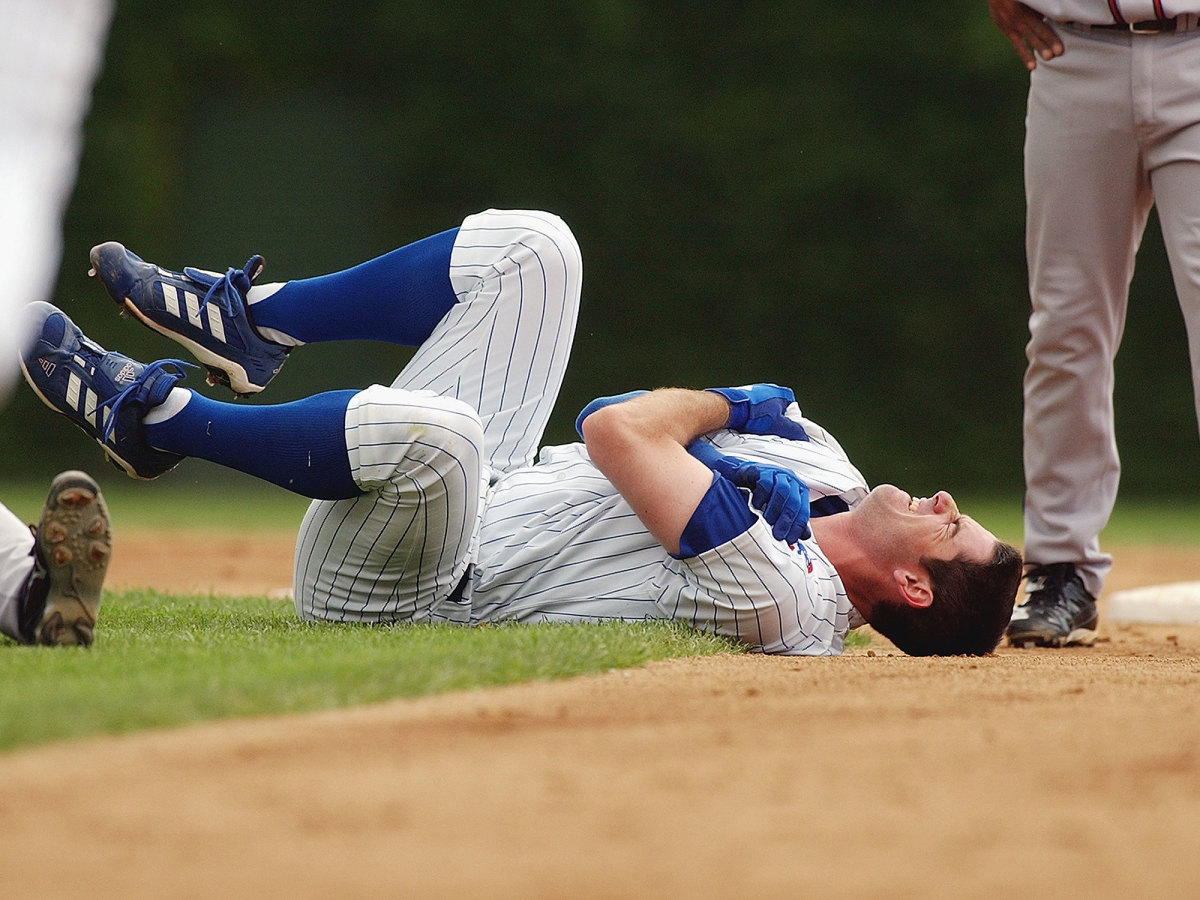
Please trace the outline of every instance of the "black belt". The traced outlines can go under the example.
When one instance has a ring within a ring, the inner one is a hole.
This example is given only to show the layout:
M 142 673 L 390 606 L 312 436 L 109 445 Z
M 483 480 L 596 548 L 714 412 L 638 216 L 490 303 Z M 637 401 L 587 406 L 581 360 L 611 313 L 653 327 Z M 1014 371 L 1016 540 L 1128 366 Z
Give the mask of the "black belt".
M 1142 34 L 1172 33 L 1177 30 L 1179 23 L 1178 17 L 1174 18 L 1145 20 L 1136 22 L 1093 25 L 1089 26 L 1093 29 L 1123 31 Z

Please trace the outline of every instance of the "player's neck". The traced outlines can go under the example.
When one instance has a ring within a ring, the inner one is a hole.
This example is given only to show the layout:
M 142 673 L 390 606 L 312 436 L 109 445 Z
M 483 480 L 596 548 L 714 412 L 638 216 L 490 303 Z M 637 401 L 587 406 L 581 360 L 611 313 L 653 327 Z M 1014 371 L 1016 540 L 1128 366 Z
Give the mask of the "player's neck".
M 889 587 L 876 560 L 871 557 L 857 539 L 852 515 L 848 513 L 810 520 L 810 528 L 824 555 L 838 572 L 850 601 L 865 617 L 869 617 L 871 608 L 878 598 L 887 594 Z

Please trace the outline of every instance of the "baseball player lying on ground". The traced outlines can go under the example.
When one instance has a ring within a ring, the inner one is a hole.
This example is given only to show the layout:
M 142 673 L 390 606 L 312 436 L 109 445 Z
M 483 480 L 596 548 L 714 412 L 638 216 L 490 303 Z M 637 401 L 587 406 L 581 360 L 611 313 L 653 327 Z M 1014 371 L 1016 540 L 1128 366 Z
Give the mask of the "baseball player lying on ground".
M 294 579 L 296 612 L 304 619 L 337 622 L 523 623 L 671 619 L 777 654 L 838 654 L 848 628 L 868 621 L 909 654 L 983 654 L 993 650 L 1008 622 L 1022 567 L 1019 553 L 960 512 L 947 492 L 916 499 L 889 484 L 870 490 L 831 435 L 801 415 L 790 390 L 769 385 L 707 390 L 662 389 L 594 400 L 578 418 L 583 443 L 537 449 L 565 372 L 580 300 L 582 267 L 578 243 L 560 218 L 543 212 L 492 210 L 468 217 L 457 227 L 339 273 L 291 282 L 256 285 L 260 256 L 222 276 L 195 269 L 166 272 L 111 242 L 92 249 L 92 267 L 114 300 L 150 327 L 186 346 L 209 370 L 210 378 L 243 395 L 264 389 L 295 346 L 317 341 L 372 339 L 418 346 L 392 386 L 328 392 L 277 406 L 220 403 L 180 386 L 186 362 L 165 359 L 146 365 L 90 342 L 63 312 L 46 303 L 30 305 L 34 336 L 21 361 L 27 380 L 42 399 L 96 438 L 110 458 L 134 477 L 156 478 L 190 455 L 208 459 L 313 498 L 298 534 Z

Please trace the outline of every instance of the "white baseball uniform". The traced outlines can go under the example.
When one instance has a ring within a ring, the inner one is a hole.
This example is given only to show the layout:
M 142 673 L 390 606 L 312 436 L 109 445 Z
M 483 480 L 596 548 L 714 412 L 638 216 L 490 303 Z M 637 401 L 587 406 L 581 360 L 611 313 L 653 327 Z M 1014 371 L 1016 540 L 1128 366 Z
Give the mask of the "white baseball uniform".
M 1026 0 L 1027 4 L 1050 19 L 1066 50 L 1059 58 L 1039 61 L 1030 78 L 1024 170 L 1028 206 L 1027 241 L 1032 307 L 1025 388 L 1024 449 L 1026 479 L 1025 554 L 1030 564 L 1074 563 L 1087 589 L 1098 596 L 1112 559 L 1100 551 L 1098 538 L 1115 504 L 1120 471 L 1113 416 L 1113 362 L 1122 334 L 1135 256 L 1152 204 L 1157 208 L 1191 348 L 1192 371 L 1200 405 L 1200 33 L 1197 0 Z M 1088 26 L 1164 18 L 1177 16 L 1173 31 L 1150 34 Z
M 6 289 L 0 293 L 0 404 L 4 401 L 17 372 L 17 311 L 32 300 L 48 299 L 58 267 L 61 248 L 61 221 L 75 176 L 83 122 L 113 8 L 112 0 L 5 0 L 4 27 L 0 34 L 0 198 L 0 267 L 6 274 Z
M 18 622 L 20 603 L 26 582 L 35 565 L 32 553 L 34 538 L 28 525 L 15 516 L 8 508 L 0 504 L 0 632 L 20 641 Z
M 373 387 L 354 396 L 346 415 L 351 474 L 367 494 L 353 500 L 313 502 L 297 539 L 295 583 L 297 612 L 306 619 L 337 621 L 487 622 L 676 619 L 771 653 L 828 654 L 840 652 L 852 609 L 840 579 L 813 539 L 793 548 L 774 539 L 762 519 L 733 540 L 688 559 L 673 559 L 655 540 L 589 458 L 582 444 L 547 448 L 533 460 L 562 380 L 573 338 L 581 289 L 582 263 L 577 243 L 561 219 L 545 213 L 490 211 L 466 218 L 454 243 L 450 276 L 458 301 L 390 387 Z M 789 466 L 809 483 L 813 498 L 835 493 L 853 505 L 866 495 L 866 485 L 835 440 L 795 411 L 811 438 L 805 442 L 720 432 L 713 441 L 732 455 Z

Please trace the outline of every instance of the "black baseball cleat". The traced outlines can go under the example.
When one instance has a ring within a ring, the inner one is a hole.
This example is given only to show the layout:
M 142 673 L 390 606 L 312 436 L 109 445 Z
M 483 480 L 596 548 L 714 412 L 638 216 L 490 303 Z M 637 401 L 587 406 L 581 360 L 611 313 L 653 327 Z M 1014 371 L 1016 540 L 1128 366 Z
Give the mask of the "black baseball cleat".
M 1098 610 L 1095 599 L 1085 588 L 1073 565 L 1068 563 L 1035 566 L 1027 575 L 1027 597 L 1024 603 L 1014 609 L 1007 631 L 1007 639 L 1011 646 L 1024 648 L 1037 647 L 1090 646 L 1095 642 L 1097 635 Z
M 105 502 L 95 481 L 83 471 L 66 471 L 57 476 L 52 483 L 39 524 L 35 526 L 34 569 L 27 586 L 20 613 L 20 634 L 27 644 L 88 646 L 93 642 L 102 588 L 112 550 L 111 524 Z

